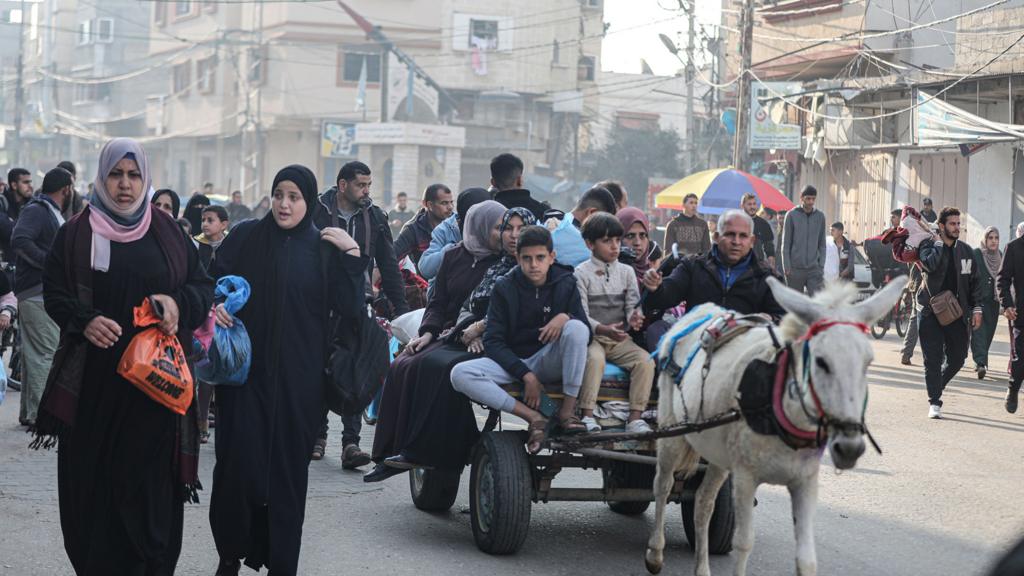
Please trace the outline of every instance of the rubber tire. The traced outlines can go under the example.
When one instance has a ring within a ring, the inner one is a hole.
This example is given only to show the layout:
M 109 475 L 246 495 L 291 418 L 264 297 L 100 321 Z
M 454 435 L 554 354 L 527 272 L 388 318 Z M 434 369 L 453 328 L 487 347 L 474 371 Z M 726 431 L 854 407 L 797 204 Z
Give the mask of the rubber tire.
M 653 489 L 653 484 L 656 466 L 630 462 L 610 461 L 608 471 L 604 474 L 605 488 L 617 487 L 622 488 L 640 488 Z M 630 516 L 643 514 L 650 506 L 652 502 L 640 502 L 636 501 L 624 502 L 609 501 L 608 505 L 611 510 L 617 513 Z
M 913 294 L 908 291 L 904 291 L 898 302 L 894 317 L 897 333 L 901 338 L 906 336 L 910 324 L 913 320 Z M 906 321 L 906 325 L 904 325 L 904 318 Z
M 531 469 L 521 433 L 509 431 L 485 433 L 474 449 L 470 483 L 470 512 L 473 535 L 478 548 L 483 552 L 494 555 L 504 555 L 516 553 L 525 542 L 529 529 L 533 491 Z
M 414 504 L 419 510 L 431 512 L 441 512 L 449 510 L 453 505 L 458 495 L 462 470 L 431 469 L 433 470 L 415 469 L 409 471 L 409 478 L 410 494 Z
M 880 321 L 871 324 L 870 331 L 872 335 L 875 339 L 883 339 L 889 327 L 888 322 L 884 325 L 878 325 Z
M 722 486 L 716 498 L 714 511 L 709 526 L 708 536 L 709 554 L 720 555 L 728 554 L 732 549 L 733 536 L 735 529 L 735 515 L 731 475 Z M 695 504 L 693 500 L 684 500 L 682 504 L 682 518 L 684 530 L 691 550 L 695 549 L 695 533 L 694 516 Z M 703 479 L 703 471 L 686 480 L 684 485 L 685 491 L 696 491 Z

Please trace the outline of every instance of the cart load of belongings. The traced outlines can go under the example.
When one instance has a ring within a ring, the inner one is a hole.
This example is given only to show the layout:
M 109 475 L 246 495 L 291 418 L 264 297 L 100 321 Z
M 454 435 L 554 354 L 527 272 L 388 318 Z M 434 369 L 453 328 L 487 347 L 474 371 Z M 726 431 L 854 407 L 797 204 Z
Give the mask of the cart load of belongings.
M 215 297 L 218 301 L 223 300 L 224 308 L 235 319 L 231 327 L 224 327 L 217 325 L 207 355 L 209 360 L 204 364 L 197 367 L 197 375 L 201 380 L 216 385 L 241 386 L 246 380 L 251 366 L 252 347 L 250 338 L 244 324 L 235 316 L 246 303 L 250 295 L 250 284 L 242 277 L 229 275 L 219 279 L 216 286 Z
M 162 321 L 162 312 L 152 298 L 146 298 L 141 305 L 134 308 L 134 326 L 145 329 L 134 336 L 119 361 L 117 371 L 123 377 L 152 399 L 179 415 L 184 415 L 191 404 L 194 394 L 193 380 L 187 364 L 183 350 L 176 335 L 165 334 L 157 325 Z

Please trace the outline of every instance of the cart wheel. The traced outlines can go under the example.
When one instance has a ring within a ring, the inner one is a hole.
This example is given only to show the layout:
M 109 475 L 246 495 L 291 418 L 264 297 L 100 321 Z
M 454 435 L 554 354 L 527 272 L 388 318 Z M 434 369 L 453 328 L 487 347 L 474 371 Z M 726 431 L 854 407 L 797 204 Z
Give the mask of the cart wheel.
M 709 526 L 708 535 L 709 553 L 719 555 L 728 554 L 732 549 L 732 543 L 735 526 L 734 505 L 732 491 L 732 480 L 731 475 L 722 486 L 716 498 L 714 510 Z M 684 499 L 681 507 L 684 530 L 691 549 L 695 549 L 694 499 Z M 700 486 L 704 475 L 700 472 L 684 482 L 684 491 L 693 492 Z
M 409 471 L 409 481 L 411 497 L 416 508 L 426 511 L 439 512 L 449 510 L 457 499 L 461 476 L 461 469 L 457 470 L 437 469 L 427 470 L 417 468 Z
M 611 461 L 609 466 L 605 471 L 604 478 L 605 488 L 625 488 L 652 489 L 656 467 L 649 465 L 629 462 Z M 652 503 L 639 501 L 619 502 L 608 502 L 609 508 L 614 512 L 625 515 L 638 515 L 644 513 Z
M 530 465 L 521 433 L 505 431 L 484 434 L 474 452 L 470 479 L 470 512 L 474 538 L 479 549 L 490 554 L 512 554 L 519 550 L 527 537 L 531 514 L 532 480 Z

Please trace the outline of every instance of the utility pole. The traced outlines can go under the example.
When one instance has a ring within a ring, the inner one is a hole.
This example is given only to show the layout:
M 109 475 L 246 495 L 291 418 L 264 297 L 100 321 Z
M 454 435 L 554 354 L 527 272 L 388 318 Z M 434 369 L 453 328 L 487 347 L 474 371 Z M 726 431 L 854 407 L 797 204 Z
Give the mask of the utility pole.
M 694 98 L 695 65 L 694 61 L 695 21 L 695 3 L 691 1 L 688 11 L 688 31 L 686 75 L 686 116 L 687 120 L 686 131 L 688 153 L 687 172 L 693 173 L 697 164 L 696 156 L 697 148 L 695 133 Z M 682 7 L 682 0 L 680 0 L 680 6 Z
M 15 102 L 13 152 L 13 166 L 21 166 L 21 137 L 23 117 L 24 99 L 24 49 L 25 40 L 24 36 L 25 22 L 27 17 L 26 10 L 26 0 L 21 0 L 20 5 L 19 42 L 19 49 L 17 63 L 16 81 Z
M 743 4 L 741 20 L 741 62 L 739 88 L 736 104 L 736 131 L 734 143 L 733 160 L 735 168 L 742 170 L 747 170 L 749 161 L 749 148 L 750 108 L 749 104 L 751 89 L 751 79 L 749 73 L 752 62 L 754 6 L 753 0 L 741 0 Z

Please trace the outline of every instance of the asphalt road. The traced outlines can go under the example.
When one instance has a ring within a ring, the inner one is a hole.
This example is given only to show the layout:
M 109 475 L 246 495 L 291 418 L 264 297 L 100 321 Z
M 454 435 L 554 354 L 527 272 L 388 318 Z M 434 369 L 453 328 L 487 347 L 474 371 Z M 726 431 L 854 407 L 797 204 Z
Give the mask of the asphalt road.
M 894 334 L 875 343 L 876 363 L 870 371 L 871 392 L 868 422 L 885 455 L 869 451 L 855 470 L 839 474 L 826 464 L 822 471 L 816 535 L 820 573 L 850 575 L 983 575 L 1001 553 L 1024 534 L 1024 508 L 1019 487 L 1024 476 L 1024 414 L 1008 415 L 1002 408 L 1005 375 L 979 382 L 967 368 L 946 390 L 945 420 L 926 420 L 927 405 L 919 354 L 913 368 L 899 365 L 898 342 Z M 522 551 L 513 557 L 490 557 L 478 551 L 473 543 L 468 512 L 468 473 L 454 508 L 446 514 L 426 514 L 412 507 L 405 475 L 381 484 L 363 484 L 360 474 L 341 470 L 339 437 L 336 432 L 329 446 L 329 458 L 312 464 L 300 573 L 304 575 L 369 574 L 420 575 L 433 573 L 499 576 L 536 574 L 645 575 L 642 557 L 653 513 L 634 518 L 617 515 L 601 503 L 534 504 L 530 535 Z M 0 575 L 61 576 L 73 574 L 63 550 L 57 509 L 55 453 L 29 451 L 28 438 L 17 425 L 18 393 L 11 393 L 0 409 Z M 793 540 L 788 495 L 780 488 L 762 486 L 755 515 L 756 541 L 749 572 L 758 575 L 793 574 Z M 177 574 L 213 575 L 217 560 L 207 521 L 208 492 L 202 495 L 203 504 L 186 506 L 185 542 Z M 686 545 L 678 506 L 671 506 L 667 527 L 666 574 L 692 574 L 694 557 Z M 561 475 L 555 485 L 600 486 L 600 475 L 592 470 Z M 990 364 L 994 369 L 1007 366 L 1007 335 L 998 334 Z M 211 443 L 202 449 L 203 483 L 209 487 L 214 456 Z M 732 574 L 732 556 L 713 558 L 713 574 Z M 341 431 L 338 421 L 332 423 L 332 431 Z

